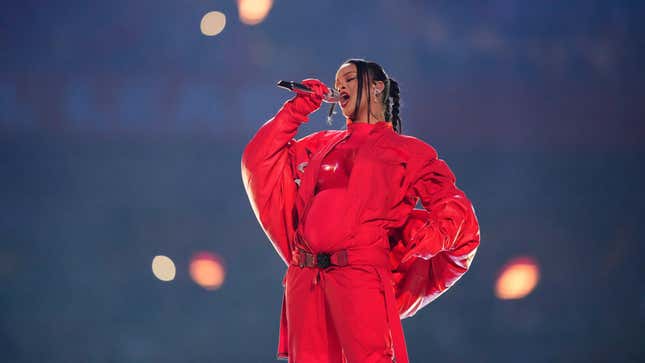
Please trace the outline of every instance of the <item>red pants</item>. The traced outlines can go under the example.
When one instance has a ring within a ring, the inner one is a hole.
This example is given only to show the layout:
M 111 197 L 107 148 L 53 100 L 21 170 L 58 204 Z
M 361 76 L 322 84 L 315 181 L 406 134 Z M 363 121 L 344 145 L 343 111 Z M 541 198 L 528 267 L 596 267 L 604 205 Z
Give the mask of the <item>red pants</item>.
M 379 363 L 408 362 L 401 323 L 398 315 L 391 278 L 390 271 L 384 268 L 367 265 L 332 266 L 324 270 L 314 267 L 302 267 L 289 265 L 286 278 L 286 312 L 288 324 L 289 363 Z

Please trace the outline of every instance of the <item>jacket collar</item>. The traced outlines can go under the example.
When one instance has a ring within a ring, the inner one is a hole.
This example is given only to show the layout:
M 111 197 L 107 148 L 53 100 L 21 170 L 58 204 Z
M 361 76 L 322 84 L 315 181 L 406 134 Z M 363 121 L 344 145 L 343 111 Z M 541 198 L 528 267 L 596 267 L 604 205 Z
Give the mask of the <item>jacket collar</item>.
M 362 132 L 371 133 L 377 131 L 381 131 L 385 129 L 392 129 L 392 123 L 385 121 L 378 121 L 370 124 L 362 122 L 352 122 L 350 118 L 346 118 L 347 131 L 351 133 L 364 133 Z

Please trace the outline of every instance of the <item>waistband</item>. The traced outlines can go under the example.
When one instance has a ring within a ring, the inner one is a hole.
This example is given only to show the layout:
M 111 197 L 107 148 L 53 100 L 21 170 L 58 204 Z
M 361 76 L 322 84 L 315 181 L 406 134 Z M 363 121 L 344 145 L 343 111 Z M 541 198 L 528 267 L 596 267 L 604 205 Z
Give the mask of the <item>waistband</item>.
M 383 249 L 376 248 L 345 249 L 336 251 L 312 253 L 297 246 L 292 252 L 292 257 L 291 264 L 296 266 L 303 267 L 319 268 L 324 270 L 332 266 L 363 265 L 367 265 L 386 268 L 390 268 L 388 251 Z
M 322 252 L 314 254 L 300 248 L 296 248 L 292 254 L 292 264 L 302 267 L 317 267 L 322 269 L 326 269 L 332 265 L 339 266 L 343 266 L 348 265 L 347 250 L 341 250 L 334 253 L 330 253 Z

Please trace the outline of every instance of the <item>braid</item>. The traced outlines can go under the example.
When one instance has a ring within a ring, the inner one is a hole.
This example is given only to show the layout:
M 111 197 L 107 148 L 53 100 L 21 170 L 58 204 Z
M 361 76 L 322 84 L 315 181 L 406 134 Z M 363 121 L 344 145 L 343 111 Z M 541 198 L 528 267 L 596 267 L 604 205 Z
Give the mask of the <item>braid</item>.
M 386 120 L 391 121 L 391 110 L 390 87 L 390 80 L 391 79 L 387 78 L 384 83 L 385 83 L 385 86 L 383 94 L 382 102 L 384 105 L 384 116 Z
M 389 97 L 391 100 L 391 120 L 394 130 L 400 134 L 402 130 L 402 124 L 401 120 L 399 116 L 400 100 L 400 92 L 398 84 L 394 79 L 390 78 Z

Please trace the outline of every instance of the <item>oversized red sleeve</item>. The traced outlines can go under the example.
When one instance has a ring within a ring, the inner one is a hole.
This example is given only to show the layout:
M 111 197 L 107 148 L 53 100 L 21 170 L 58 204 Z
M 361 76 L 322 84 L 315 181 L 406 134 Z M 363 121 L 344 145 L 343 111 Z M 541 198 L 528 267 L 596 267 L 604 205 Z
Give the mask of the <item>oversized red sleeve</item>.
M 253 210 L 260 224 L 283 261 L 287 264 L 291 258 L 289 244 L 294 232 L 293 211 L 297 189 L 297 185 L 294 181 L 294 169 L 292 161 L 297 148 L 303 147 L 313 138 L 314 134 L 297 141 L 294 138 L 298 130 L 299 125 L 308 120 L 308 116 L 297 112 L 297 108 L 291 106 L 293 99 L 286 102 L 276 115 L 262 126 L 247 145 L 243 153 L 241 163 L 242 180 Z
M 402 317 L 409 317 L 437 298 L 459 280 L 469 268 L 480 242 L 479 225 L 472 204 L 463 192 L 455 186 L 456 178 L 446 163 L 437 157 L 436 151 L 430 147 L 413 181 L 410 192 L 420 199 L 425 211 L 415 210 L 406 224 L 403 232 L 404 238 L 410 259 L 402 264 L 405 268 L 405 280 L 399 287 L 399 295 L 404 297 L 407 292 L 413 299 L 406 301 L 400 312 Z

